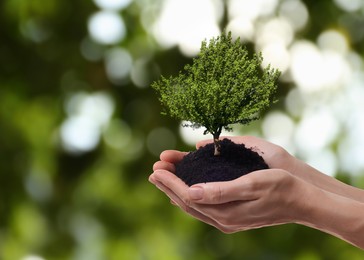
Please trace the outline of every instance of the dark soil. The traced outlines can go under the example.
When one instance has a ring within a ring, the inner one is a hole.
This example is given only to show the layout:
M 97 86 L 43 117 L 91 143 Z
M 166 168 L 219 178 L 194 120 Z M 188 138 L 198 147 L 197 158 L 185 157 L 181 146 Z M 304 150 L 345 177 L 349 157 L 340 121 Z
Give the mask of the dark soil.
M 214 154 L 214 144 L 209 144 L 197 150 L 186 155 L 176 166 L 176 175 L 181 179 L 189 186 L 199 183 L 223 181 L 227 181 L 235 179 L 256 170 L 264 169 L 268 169 L 267 165 L 258 153 L 247 148 L 242 144 L 236 144 L 226 138 L 221 141 L 221 146 L 220 155 L 216 156 Z

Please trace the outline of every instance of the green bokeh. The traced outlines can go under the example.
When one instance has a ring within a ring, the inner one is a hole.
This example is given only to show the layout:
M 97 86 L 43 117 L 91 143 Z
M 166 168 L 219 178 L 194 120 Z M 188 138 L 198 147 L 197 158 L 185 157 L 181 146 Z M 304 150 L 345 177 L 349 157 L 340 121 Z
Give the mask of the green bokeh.
M 161 107 L 154 92 L 148 87 L 137 87 L 130 79 L 119 85 L 111 82 L 106 75 L 103 59 L 88 60 L 81 54 L 81 45 L 90 40 L 87 28 L 88 18 L 99 9 L 92 1 L 37 0 L 5 0 L 0 3 L 0 221 L 0 259 L 9 260 L 21 259 L 30 255 L 36 255 L 46 259 L 73 259 L 77 260 L 110 259 L 152 259 L 165 260 L 200 259 L 281 259 L 307 260 L 328 259 L 360 259 L 364 256 L 360 250 L 334 237 L 302 226 L 290 225 L 254 230 L 232 235 L 226 235 L 187 216 L 168 201 L 148 180 L 153 164 L 158 158 L 157 153 L 163 149 L 176 148 L 181 150 L 194 149 L 184 143 L 178 133 L 178 122 L 160 115 Z M 61 126 L 69 116 L 64 106 L 70 97 L 80 92 L 88 94 L 105 93 L 110 97 L 114 105 L 113 113 L 101 130 L 100 141 L 94 150 L 77 154 L 65 151 L 60 136 Z M 116 46 L 126 49 L 136 59 L 145 57 L 148 74 L 144 75 L 144 83 L 155 79 L 162 73 L 167 76 L 178 72 L 190 59 L 183 56 L 177 48 L 162 50 L 141 24 L 141 1 L 134 1 L 122 14 L 127 27 L 127 36 L 121 43 L 110 46 L 95 45 L 95 56 L 99 52 L 103 53 Z M 345 15 L 330 1 L 305 1 L 310 13 L 310 23 L 299 37 L 310 39 L 316 38 L 320 31 L 339 24 L 340 15 Z M 173 134 L 170 140 L 159 140 L 157 149 L 148 149 L 148 143 L 155 146 L 155 140 L 148 140 L 149 133 L 156 128 L 169 129 Z M 353 43 L 353 49 L 361 54 L 364 45 L 362 40 Z M 292 87 L 282 84 L 281 97 Z M 349 182 L 351 177 L 341 173 L 341 178 Z M 364 20 L 362 13 L 356 15 L 358 19 Z

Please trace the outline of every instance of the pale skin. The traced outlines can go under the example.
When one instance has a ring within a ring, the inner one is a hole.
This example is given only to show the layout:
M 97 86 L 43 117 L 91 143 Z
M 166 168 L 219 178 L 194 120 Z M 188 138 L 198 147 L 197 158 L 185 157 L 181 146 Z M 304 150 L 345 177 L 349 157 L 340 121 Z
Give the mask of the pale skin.
M 268 226 L 290 223 L 300 224 L 326 232 L 364 250 L 364 190 L 353 187 L 322 173 L 291 155 L 283 148 L 259 138 L 248 136 L 240 136 L 238 137 L 229 137 L 234 143 L 243 143 L 257 152 L 263 157 L 270 169 L 257 171 L 250 173 L 232 181 L 203 183 L 189 187 L 181 180 L 173 174 L 177 162 L 181 160 L 186 153 L 172 150 L 162 152 L 159 161 L 154 164 L 149 180 L 167 195 L 173 204 L 178 206 L 184 211 L 197 219 L 213 226 L 225 233 L 230 233 Z M 198 148 L 212 141 L 201 141 L 195 146 Z

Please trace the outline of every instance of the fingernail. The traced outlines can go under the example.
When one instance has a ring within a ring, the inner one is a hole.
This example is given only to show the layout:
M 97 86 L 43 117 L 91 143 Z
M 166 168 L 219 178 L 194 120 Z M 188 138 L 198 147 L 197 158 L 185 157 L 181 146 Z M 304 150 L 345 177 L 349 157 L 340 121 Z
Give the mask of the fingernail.
M 199 200 L 203 198 L 203 190 L 202 188 L 197 186 L 198 187 L 193 187 L 189 188 L 189 193 L 190 199 L 195 200 Z

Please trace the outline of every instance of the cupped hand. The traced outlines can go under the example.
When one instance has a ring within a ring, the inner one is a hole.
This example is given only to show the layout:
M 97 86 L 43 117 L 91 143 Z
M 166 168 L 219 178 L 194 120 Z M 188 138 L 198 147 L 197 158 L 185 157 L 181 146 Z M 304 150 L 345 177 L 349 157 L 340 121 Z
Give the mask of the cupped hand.
M 222 182 L 214 182 L 202 184 L 197 184 L 189 187 L 182 181 L 172 173 L 164 169 L 157 169 L 150 177 L 150 181 L 154 184 L 168 196 L 174 204 L 178 205 L 183 211 L 204 222 L 214 226 L 225 233 L 229 233 L 261 227 L 296 222 L 298 212 L 304 208 L 301 203 L 306 195 L 304 187 L 305 183 L 284 170 L 273 169 L 257 171 L 241 177 L 232 181 Z
M 172 203 L 194 217 L 215 227 L 226 233 L 231 233 L 244 230 L 287 223 L 297 223 L 318 229 L 338 237 L 360 248 L 364 248 L 364 222 L 362 218 L 364 212 L 363 205 L 364 201 L 363 190 L 350 186 L 322 173 L 294 157 L 282 148 L 259 138 L 248 136 L 229 137 L 234 143 L 243 143 L 247 147 L 259 153 L 271 169 L 252 172 L 232 181 L 222 182 L 201 183 L 189 187 L 174 174 L 176 165 L 187 153 L 173 150 L 165 151 L 160 155 L 160 160 L 153 165 L 153 172 L 148 179 L 170 198 Z M 211 141 L 201 141 L 196 145 L 197 149 Z
M 258 153 L 264 160 L 268 164 L 269 168 L 277 168 L 286 170 L 290 172 L 296 167 L 297 161 L 294 157 L 289 154 L 285 149 L 279 146 L 259 138 L 252 136 L 230 136 L 228 137 L 221 137 L 220 139 L 228 138 L 235 143 L 239 144 L 243 144 L 247 147 Z M 160 156 L 160 161 L 157 162 L 153 167 L 154 170 L 159 169 L 165 169 L 174 172 L 174 164 L 178 163 L 187 153 L 174 150 L 167 150 L 162 152 Z M 210 139 L 201 141 L 196 144 L 197 149 L 208 144 L 214 142 Z
M 148 179 L 167 195 L 173 203 L 189 214 L 200 220 L 216 227 L 224 232 L 229 233 L 254 228 L 291 222 L 295 222 L 297 218 L 296 213 L 306 208 L 302 200 L 307 194 L 306 190 L 326 185 L 326 176 L 322 177 L 318 172 L 289 154 L 286 150 L 279 146 L 259 138 L 251 136 L 239 136 L 235 137 L 227 137 L 237 144 L 241 143 L 260 154 L 271 169 L 253 172 L 231 181 L 223 182 L 201 183 L 189 187 L 174 174 L 176 165 L 187 153 L 173 150 L 168 150 L 161 153 L 159 161 L 155 163 L 153 167 L 154 172 Z M 196 143 L 196 149 L 211 142 L 207 140 Z M 198 194 L 203 197 L 198 198 Z

